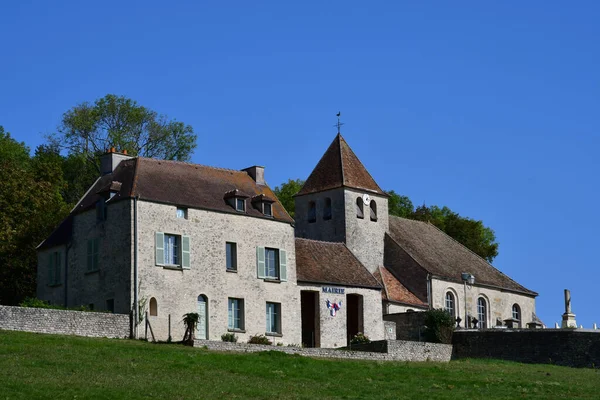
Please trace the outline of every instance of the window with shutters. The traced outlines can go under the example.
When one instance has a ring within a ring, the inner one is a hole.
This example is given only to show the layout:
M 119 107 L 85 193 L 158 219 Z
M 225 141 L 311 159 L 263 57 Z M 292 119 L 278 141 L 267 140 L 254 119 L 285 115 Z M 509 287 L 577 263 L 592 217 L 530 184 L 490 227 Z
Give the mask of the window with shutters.
M 287 281 L 287 260 L 286 251 L 282 249 L 269 248 L 261 247 L 257 247 L 257 273 L 258 277 L 266 280 Z
M 155 237 L 155 259 L 156 265 L 167 267 L 190 269 L 190 237 L 181 235 L 160 232 L 156 232 Z
M 240 331 L 244 331 L 244 300 L 237 298 L 228 298 L 228 330 Z
M 267 302 L 266 305 L 266 334 L 270 335 L 277 334 L 281 334 L 281 304 L 277 303 Z
M 364 213 L 363 208 L 364 206 L 363 201 L 361 197 L 358 197 L 356 200 L 356 214 L 357 218 L 362 219 L 364 218 Z
M 55 286 L 61 284 L 61 271 L 62 261 L 61 252 L 57 251 L 49 254 L 48 258 L 47 277 L 47 281 L 49 286 Z
M 371 200 L 370 205 L 370 220 L 373 221 L 377 221 L 377 206 L 375 201 L 373 200 Z
M 93 239 L 88 239 L 87 244 L 87 257 L 86 268 L 87 272 L 91 272 L 99 270 L 99 250 L 100 238 L 95 238 Z

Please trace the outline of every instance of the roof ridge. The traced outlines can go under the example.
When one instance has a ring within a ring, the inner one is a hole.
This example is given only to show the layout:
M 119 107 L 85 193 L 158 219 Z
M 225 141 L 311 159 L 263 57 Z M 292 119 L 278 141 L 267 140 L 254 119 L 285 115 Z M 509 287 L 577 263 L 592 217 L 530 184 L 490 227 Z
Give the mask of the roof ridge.
M 302 240 L 306 241 L 322 243 L 340 245 L 346 245 L 342 242 L 334 242 L 321 240 L 298 237 L 295 237 L 295 240 Z
M 517 285 L 528 291 L 533 292 L 532 290 L 528 289 L 519 283 L 517 282 L 490 263 L 484 258 L 479 255 L 455 239 L 439 228 L 433 224 L 428 221 L 427 222 L 428 225 L 433 227 L 442 233 L 448 238 L 452 241 L 458 244 L 464 248 L 472 254 L 484 261 L 488 265 L 501 274 Z
M 346 140 L 342 137 L 341 133 L 338 132 L 336 139 L 338 140 L 339 154 L 340 159 L 341 175 L 341 180 L 342 186 L 345 186 L 345 182 L 344 165 L 342 151 L 341 140 Z
M 169 160 L 159 159 L 147 157 L 135 157 L 137 158 L 154 162 L 167 162 L 174 163 L 183 164 L 196 167 L 210 168 L 211 169 L 220 170 L 230 172 L 234 172 L 247 175 L 247 171 L 226 168 L 213 166 L 208 165 L 176 160 Z

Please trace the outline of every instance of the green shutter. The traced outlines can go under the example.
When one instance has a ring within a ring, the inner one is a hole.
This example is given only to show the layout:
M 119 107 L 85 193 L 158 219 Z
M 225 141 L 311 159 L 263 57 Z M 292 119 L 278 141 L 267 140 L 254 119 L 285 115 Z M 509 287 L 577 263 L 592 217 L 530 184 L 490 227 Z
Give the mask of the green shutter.
M 156 232 L 155 237 L 155 251 L 156 265 L 164 265 L 164 233 L 162 232 Z
M 187 269 L 191 268 L 190 267 L 190 237 L 188 236 L 182 236 L 182 244 L 181 248 L 182 254 L 182 268 Z
M 87 244 L 87 271 L 91 271 L 92 270 L 93 262 L 93 239 L 88 239 Z
M 94 269 L 99 269 L 99 248 L 100 238 L 97 238 L 93 240 L 93 265 Z
M 283 281 L 287 281 L 287 264 L 286 251 L 280 248 L 279 252 L 279 256 L 280 266 L 279 264 L 280 271 L 279 269 L 280 275 L 280 280 Z
M 258 247 L 256 248 L 257 252 L 257 272 L 258 278 L 265 278 L 265 248 L 263 247 Z

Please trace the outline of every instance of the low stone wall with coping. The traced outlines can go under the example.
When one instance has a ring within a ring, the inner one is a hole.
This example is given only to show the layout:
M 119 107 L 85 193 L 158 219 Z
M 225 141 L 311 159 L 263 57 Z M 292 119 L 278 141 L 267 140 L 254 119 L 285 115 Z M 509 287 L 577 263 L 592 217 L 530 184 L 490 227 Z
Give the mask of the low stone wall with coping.
M 93 337 L 126 338 L 130 337 L 130 315 L 95 312 L 90 312 L 9 306 L 0 306 L 0 330 L 7 330 L 54 334 L 71 335 Z
M 194 347 L 205 347 L 210 350 L 247 353 L 251 352 L 272 351 L 277 351 L 289 354 L 296 354 L 309 357 L 370 360 L 383 361 L 426 361 L 449 362 L 452 354 L 452 345 L 418 342 L 389 340 L 377 341 L 362 345 L 358 345 L 351 350 L 347 350 L 320 348 L 305 348 L 262 345 L 201 340 L 195 340 Z

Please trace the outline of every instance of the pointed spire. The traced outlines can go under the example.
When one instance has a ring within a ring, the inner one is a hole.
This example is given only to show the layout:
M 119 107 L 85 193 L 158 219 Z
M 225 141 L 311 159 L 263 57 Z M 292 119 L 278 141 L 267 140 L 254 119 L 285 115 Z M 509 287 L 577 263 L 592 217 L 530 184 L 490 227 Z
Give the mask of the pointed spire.
M 297 195 L 300 195 L 318 192 L 341 187 L 348 187 L 382 195 L 386 195 L 377 184 L 351 149 L 339 132 L 314 169 Z

